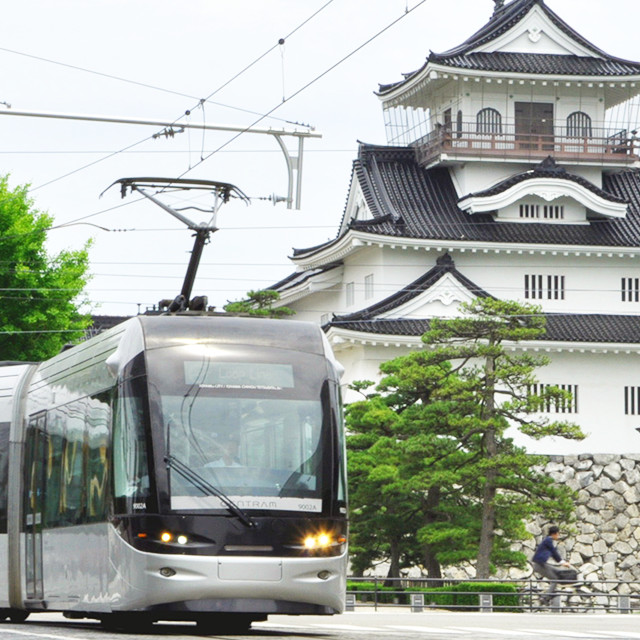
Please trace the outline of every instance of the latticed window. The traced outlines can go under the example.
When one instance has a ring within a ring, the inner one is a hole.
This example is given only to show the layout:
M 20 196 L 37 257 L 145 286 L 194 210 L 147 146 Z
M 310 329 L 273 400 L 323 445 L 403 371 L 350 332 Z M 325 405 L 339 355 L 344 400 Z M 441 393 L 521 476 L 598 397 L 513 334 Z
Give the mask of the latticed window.
M 636 386 L 624 386 L 624 405 L 625 415 L 640 415 L 640 387 Z
M 565 276 L 558 275 L 524 274 L 524 291 L 525 299 L 534 299 L 565 300 Z
M 502 134 L 502 117 L 499 111 L 493 108 L 485 108 L 478 112 L 477 117 L 476 132 L 479 134 Z
M 543 395 L 549 387 L 554 387 L 564 392 L 569 395 L 562 397 L 550 397 L 545 400 L 540 410 L 541 412 L 550 413 L 578 413 L 578 385 L 566 384 L 557 384 L 553 385 L 549 384 L 537 383 L 528 386 L 528 395 Z
M 623 302 L 640 302 L 640 278 L 623 277 L 621 280 L 621 298 Z
M 585 137 L 589 138 L 592 137 L 592 121 L 589 115 L 580 111 L 578 111 L 571 114 L 567 117 L 567 137 Z

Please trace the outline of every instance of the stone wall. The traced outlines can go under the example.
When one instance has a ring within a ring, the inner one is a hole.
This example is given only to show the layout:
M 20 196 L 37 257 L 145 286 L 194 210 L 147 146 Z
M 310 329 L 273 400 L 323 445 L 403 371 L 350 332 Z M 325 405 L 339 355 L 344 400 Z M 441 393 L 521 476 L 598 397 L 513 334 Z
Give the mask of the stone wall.
M 640 592 L 640 454 L 617 455 L 609 454 L 587 454 L 575 456 L 551 456 L 544 470 L 557 482 L 567 485 L 577 492 L 576 511 L 576 522 L 572 525 L 573 531 L 562 533 L 558 548 L 562 556 L 578 569 L 582 578 L 597 590 L 617 592 L 622 595 Z M 514 547 L 530 559 L 551 523 L 542 517 L 526 526 L 533 537 Z M 456 579 L 475 578 L 475 568 L 469 564 L 444 569 L 445 577 Z M 499 571 L 497 578 L 521 580 L 531 576 L 532 569 L 523 570 L 513 569 Z M 380 577 L 385 577 L 389 566 L 383 563 L 373 572 Z M 421 577 L 421 571 L 417 567 L 404 573 L 409 577 Z M 626 583 L 618 586 L 606 581 L 618 581 Z
M 583 579 L 596 584 L 603 581 L 621 581 L 639 584 L 622 587 L 620 593 L 640 591 L 640 454 L 616 455 L 585 455 L 551 457 L 544 470 L 557 482 L 567 485 L 577 492 L 575 532 L 563 535 L 558 547 L 562 555 L 578 569 Z M 541 518 L 527 527 L 534 539 L 523 542 L 521 549 L 530 558 L 550 523 Z M 527 573 L 509 571 L 508 577 L 520 578 Z

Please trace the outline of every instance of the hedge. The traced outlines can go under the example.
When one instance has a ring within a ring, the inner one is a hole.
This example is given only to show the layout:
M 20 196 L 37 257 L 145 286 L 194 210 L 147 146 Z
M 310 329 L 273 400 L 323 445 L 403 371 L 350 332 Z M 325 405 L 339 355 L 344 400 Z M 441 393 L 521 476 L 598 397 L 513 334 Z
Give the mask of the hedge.
M 412 587 L 404 589 L 397 587 L 387 587 L 371 582 L 347 581 L 347 591 L 361 594 L 360 602 L 375 602 L 377 592 L 377 603 L 382 604 L 398 603 L 406 605 L 410 604 L 410 593 L 423 593 L 425 597 L 425 606 L 436 606 L 440 608 L 472 611 L 479 609 L 479 602 L 478 593 L 494 593 L 493 606 L 502 610 L 519 610 L 519 598 L 517 585 L 508 583 L 488 582 L 465 582 L 443 587 Z

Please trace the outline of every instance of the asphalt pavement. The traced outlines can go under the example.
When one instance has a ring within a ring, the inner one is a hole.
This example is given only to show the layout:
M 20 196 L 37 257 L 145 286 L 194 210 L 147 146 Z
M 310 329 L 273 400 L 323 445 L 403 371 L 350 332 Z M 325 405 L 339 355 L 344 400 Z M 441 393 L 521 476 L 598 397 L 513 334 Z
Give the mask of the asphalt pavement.
M 115 633 L 103 630 L 97 622 L 65 620 L 60 614 L 34 614 L 23 624 L 1 623 L 0 640 L 147 640 L 162 637 L 174 640 L 192 640 L 197 637 L 241 640 L 274 639 L 287 640 L 374 640 L 402 638 L 409 640 L 451 640 L 457 638 L 473 640 L 590 640 L 640 640 L 640 614 L 494 613 L 476 613 L 433 611 L 413 613 L 406 609 L 378 610 L 359 609 L 339 616 L 328 617 L 312 616 L 270 616 L 267 622 L 255 623 L 249 632 L 237 635 L 198 634 L 195 625 L 162 623 L 154 625 L 152 633 L 139 634 Z

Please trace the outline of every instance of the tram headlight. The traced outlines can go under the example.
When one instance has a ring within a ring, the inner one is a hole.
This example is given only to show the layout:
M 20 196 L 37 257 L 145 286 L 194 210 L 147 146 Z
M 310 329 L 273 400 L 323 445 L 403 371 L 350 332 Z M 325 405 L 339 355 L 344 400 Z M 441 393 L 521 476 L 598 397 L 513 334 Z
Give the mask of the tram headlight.
M 334 535 L 324 532 L 320 532 L 315 534 L 306 536 L 304 539 L 303 544 L 304 548 L 309 551 L 325 551 L 331 548 L 340 546 L 346 543 L 346 537 L 342 535 L 336 537 Z
M 162 532 L 160 536 L 160 540 L 165 543 L 170 543 L 173 539 L 173 535 L 169 532 L 165 531 L 163 532 Z
M 178 544 L 183 545 L 187 544 L 188 540 L 187 536 L 183 535 L 179 535 L 177 538 L 177 540 Z

